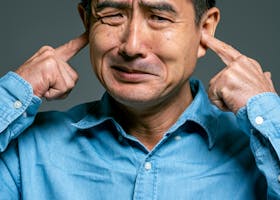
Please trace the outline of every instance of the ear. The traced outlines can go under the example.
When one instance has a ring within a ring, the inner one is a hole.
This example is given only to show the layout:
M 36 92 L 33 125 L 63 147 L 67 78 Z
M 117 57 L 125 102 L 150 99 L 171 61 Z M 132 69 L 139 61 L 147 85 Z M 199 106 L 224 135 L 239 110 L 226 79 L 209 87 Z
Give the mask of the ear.
M 87 31 L 89 28 L 89 23 L 88 14 L 87 12 L 81 3 L 79 3 L 78 6 L 78 11 L 79 13 L 85 28 Z
M 210 35 L 214 36 L 216 29 L 220 19 L 220 12 L 218 8 L 214 7 L 210 9 L 203 15 L 199 27 L 200 36 L 203 31 L 204 31 L 208 33 Z M 197 56 L 199 58 L 205 56 L 207 48 L 200 42 L 200 43 Z

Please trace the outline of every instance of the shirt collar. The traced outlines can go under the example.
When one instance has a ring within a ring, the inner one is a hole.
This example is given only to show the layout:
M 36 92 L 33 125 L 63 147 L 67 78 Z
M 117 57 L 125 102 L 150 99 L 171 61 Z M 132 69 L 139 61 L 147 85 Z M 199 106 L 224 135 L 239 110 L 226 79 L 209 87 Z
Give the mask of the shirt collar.
M 214 146 L 216 138 L 216 133 L 218 130 L 218 117 L 221 111 L 215 106 L 211 103 L 201 81 L 194 79 L 190 79 L 191 90 L 194 98 L 192 102 L 179 118 L 175 124 L 170 128 L 168 132 L 172 132 L 183 126 L 187 128 L 188 130 L 197 132 L 203 136 L 206 136 L 209 148 L 210 150 Z
M 173 132 L 184 125 L 188 128 L 195 127 L 193 126 L 187 126 L 190 124 L 194 124 L 199 126 L 195 126 L 200 128 L 200 134 L 206 134 L 209 148 L 211 149 L 215 143 L 215 133 L 217 130 L 217 117 L 220 111 L 214 106 L 210 102 L 204 88 L 202 83 L 199 80 L 191 79 L 190 83 L 192 92 L 194 99 L 192 102 L 179 118 L 175 124 L 171 127 L 167 133 L 168 134 Z M 71 124 L 79 129 L 88 129 L 99 125 L 106 121 L 110 120 L 117 124 L 113 117 L 112 112 L 112 100 L 109 94 L 106 92 L 100 101 L 96 101 L 89 111 L 88 114 L 76 123 Z
M 96 126 L 103 123 L 104 122 L 109 120 L 113 120 L 114 121 L 112 113 L 113 110 L 111 106 L 112 106 L 111 99 L 110 95 L 106 92 L 105 93 L 100 101 L 98 101 L 94 102 L 94 104 L 89 110 L 87 114 L 79 121 L 75 123 L 72 123 L 72 125 L 79 129 L 88 129 Z

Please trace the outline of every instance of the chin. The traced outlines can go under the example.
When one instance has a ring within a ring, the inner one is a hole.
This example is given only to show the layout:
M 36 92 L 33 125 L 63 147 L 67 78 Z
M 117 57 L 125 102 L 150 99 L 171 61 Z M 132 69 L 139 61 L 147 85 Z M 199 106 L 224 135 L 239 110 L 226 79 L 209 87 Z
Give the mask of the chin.
M 157 93 L 153 93 L 152 91 L 143 90 L 143 91 L 136 90 L 133 90 L 129 91 L 123 91 L 119 92 L 113 91 L 108 91 L 111 96 L 119 103 L 125 106 L 127 106 L 137 108 L 148 107 L 155 104 L 159 102 L 159 96 Z

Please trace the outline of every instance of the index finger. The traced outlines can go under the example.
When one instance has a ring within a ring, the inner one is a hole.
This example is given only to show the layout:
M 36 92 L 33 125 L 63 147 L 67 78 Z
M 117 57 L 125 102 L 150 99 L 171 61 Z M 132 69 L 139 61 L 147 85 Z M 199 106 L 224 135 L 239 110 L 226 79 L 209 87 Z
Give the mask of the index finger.
M 75 55 L 88 44 L 88 33 L 86 32 L 84 33 L 78 37 L 73 39 L 61 46 L 55 49 L 56 53 L 63 61 L 67 61 L 69 60 Z
M 241 53 L 231 46 L 223 42 L 208 34 L 204 32 L 202 32 L 202 36 L 201 40 L 202 44 L 211 49 L 221 58 L 226 65 L 227 65 L 235 60 L 240 56 L 242 55 Z

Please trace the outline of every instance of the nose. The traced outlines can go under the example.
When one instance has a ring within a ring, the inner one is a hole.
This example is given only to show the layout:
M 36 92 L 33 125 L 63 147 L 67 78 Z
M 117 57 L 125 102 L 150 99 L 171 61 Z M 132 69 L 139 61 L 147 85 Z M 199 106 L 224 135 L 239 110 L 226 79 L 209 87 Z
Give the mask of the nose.
M 123 39 L 119 49 L 119 55 L 120 55 L 126 60 L 132 60 L 138 58 L 142 58 L 146 57 L 146 44 L 148 36 L 146 32 L 144 31 L 142 23 L 140 19 L 134 19 L 129 23 L 128 23 L 127 27 L 123 36 Z

